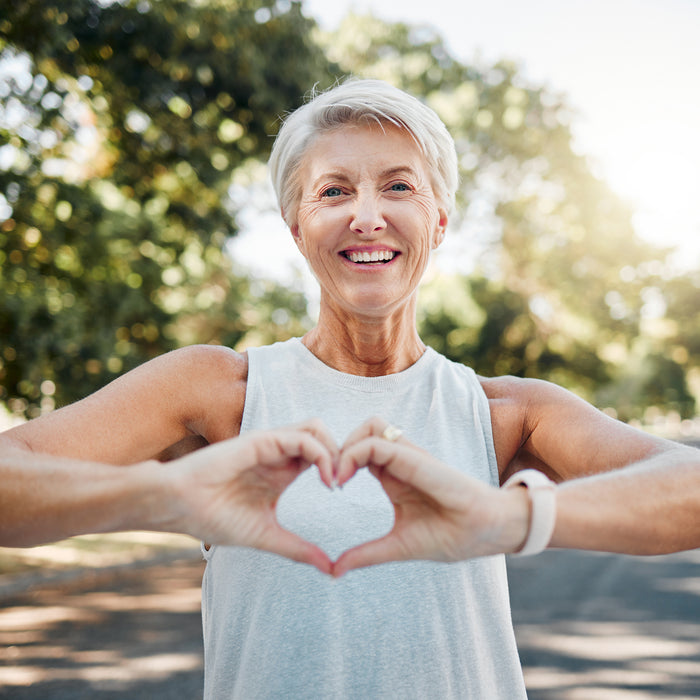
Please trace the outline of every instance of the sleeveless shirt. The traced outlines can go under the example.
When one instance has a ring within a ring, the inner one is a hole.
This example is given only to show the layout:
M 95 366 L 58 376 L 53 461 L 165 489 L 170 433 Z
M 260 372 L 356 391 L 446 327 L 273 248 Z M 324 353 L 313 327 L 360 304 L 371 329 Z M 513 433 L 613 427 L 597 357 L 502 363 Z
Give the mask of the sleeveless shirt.
M 205 658 L 205 700 L 306 699 L 431 699 L 518 700 L 526 697 L 511 618 L 504 556 L 499 555 L 454 563 L 414 562 L 389 563 L 352 571 L 337 581 L 308 566 L 253 548 L 213 546 L 207 551 L 202 600 Z M 377 414 L 403 429 L 405 437 L 449 465 L 494 486 L 499 484 L 488 402 L 473 371 L 428 349 L 416 363 L 401 373 L 377 377 L 363 377 L 341 373 L 320 362 L 297 338 L 286 342 L 248 350 L 249 370 L 241 432 L 289 425 L 313 417 L 321 417 L 339 445 L 364 420 Z M 352 546 L 387 533 L 393 525 L 393 508 L 376 479 L 363 468 L 341 490 L 328 490 L 314 466 L 300 475 L 280 497 L 276 514 L 281 525 L 320 546 L 333 559 Z

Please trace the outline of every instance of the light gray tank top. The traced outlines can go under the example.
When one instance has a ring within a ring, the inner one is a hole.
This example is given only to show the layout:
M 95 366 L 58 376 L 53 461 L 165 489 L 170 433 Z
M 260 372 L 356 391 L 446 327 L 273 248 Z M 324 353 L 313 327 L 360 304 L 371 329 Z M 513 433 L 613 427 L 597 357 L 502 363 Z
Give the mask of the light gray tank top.
M 203 585 L 203 615 L 205 654 L 205 700 L 305 699 L 435 699 L 515 700 L 526 697 L 512 626 L 504 556 L 488 557 L 458 563 L 406 562 L 385 564 L 351 572 L 336 581 L 307 566 L 249 548 L 214 546 L 205 555 L 207 562 Z M 450 465 L 490 484 L 498 483 L 488 403 L 473 370 L 449 361 L 430 348 L 412 367 L 398 374 L 370 378 L 344 374 L 324 365 L 297 338 L 286 342 L 249 350 L 249 372 L 241 432 L 290 424 L 312 417 L 322 418 L 339 444 L 364 420 L 376 414 L 401 427 L 406 437 Z M 385 534 L 392 526 L 394 512 L 377 481 L 363 469 L 341 490 L 328 491 L 313 467 L 301 475 L 284 493 L 278 505 L 279 523 L 322 547 L 333 559 L 350 546 Z

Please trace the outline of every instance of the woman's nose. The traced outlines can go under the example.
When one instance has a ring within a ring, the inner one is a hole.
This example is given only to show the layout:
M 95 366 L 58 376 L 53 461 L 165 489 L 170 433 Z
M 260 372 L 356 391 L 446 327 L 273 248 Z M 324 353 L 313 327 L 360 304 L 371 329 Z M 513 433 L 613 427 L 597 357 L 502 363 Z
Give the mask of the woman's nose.
M 350 227 L 357 235 L 371 236 L 386 229 L 387 225 L 379 202 L 376 196 L 368 193 L 364 194 L 360 193 L 355 200 Z

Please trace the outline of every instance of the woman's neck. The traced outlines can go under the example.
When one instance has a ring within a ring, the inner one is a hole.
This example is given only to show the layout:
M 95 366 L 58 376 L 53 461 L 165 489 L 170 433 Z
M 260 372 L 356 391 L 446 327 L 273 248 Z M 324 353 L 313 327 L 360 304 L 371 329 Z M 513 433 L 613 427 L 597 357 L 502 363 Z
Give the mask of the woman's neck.
M 309 350 L 324 363 L 339 371 L 360 376 L 381 376 L 402 371 L 414 364 L 422 355 L 426 348 L 415 328 L 415 309 L 405 309 L 387 317 L 364 319 L 353 316 L 341 318 L 322 305 L 318 325 L 303 337 L 302 341 Z

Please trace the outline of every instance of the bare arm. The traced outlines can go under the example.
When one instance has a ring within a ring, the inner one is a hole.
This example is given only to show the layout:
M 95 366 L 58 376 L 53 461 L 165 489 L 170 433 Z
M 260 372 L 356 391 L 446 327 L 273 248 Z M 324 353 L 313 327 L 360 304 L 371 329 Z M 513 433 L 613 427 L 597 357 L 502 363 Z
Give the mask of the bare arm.
M 337 451 L 332 439 L 319 421 L 309 421 L 301 425 L 267 431 L 248 432 L 245 436 L 222 441 L 167 464 L 153 460 L 123 467 L 43 455 L 28 455 L 24 449 L 8 448 L 0 455 L 1 488 L 0 493 L 0 546 L 30 546 L 79 534 L 139 529 L 185 533 L 214 544 L 250 546 L 276 553 L 314 566 L 329 574 L 333 565 L 325 554 L 316 546 L 282 528 L 276 520 L 275 510 L 278 497 L 298 475 L 313 464 L 317 465 L 323 481 L 331 488 Z
M 133 370 L 81 401 L 0 434 L 0 544 L 26 546 L 85 532 L 102 532 L 123 529 L 158 529 L 166 504 L 154 502 L 163 498 L 163 467 L 152 458 L 169 450 L 175 457 L 193 441 L 199 446 L 238 434 L 245 391 L 247 368 L 245 358 L 223 348 L 194 347 L 166 354 Z
M 700 451 L 657 439 L 615 423 L 565 391 L 555 387 L 533 383 L 509 388 L 510 397 L 526 389 L 509 408 L 504 400 L 493 417 L 502 477 L 526 467 L 537 468 L 561 482 L 556 489 L 556 522 L 550 546 L 638 554 L 653 554 L 700 547 Z M 351 569 L 392 561 L 412 559 L 451 561 L 518 551 L 524 546 L 532 521 L 532 504 L 525 488 L 494 488 L 446 465 L 401 437 L 395 443 L 383 437 L 387 423 L 375 417 L 353 432 L 344 445 L 338 469 L 338 483 L 342 485 L 364 464 L 380 482 L 395 509 L 394 528 L 381 538 L 360 545 L 344 553 L 332 569 L 335 576 L 341 576 Z M 535 419 L 533 430 L 523 430 L 528 418 Z M 570 432 L 559 432 L 567 424 Z M 501 432 L 506 424 L 511 430 Z M 531 389 L 540 390 L 528 396 Z
M 45 455 L 34 455 L 24 450 L 5 448 L 0 454 L 0 547 L 30 547 L 80 534 L 110 532 L 134 529 L 143 530 L 161 530 L 168 519 L 168 500 L 165 496 L 164 466 L 156 461 L 144 462 L 133 466 L 123 467 Z
M 247 361 L 245 357 L 225 348 L 210 346 L 192 346 L 163 355 L 125 374 L 98 391 L 82 400 L 0 434 L 0 452 L 11 447 L 31 452 L 118 465 L 126 465 L 153 458 L 181 442 L 210 443 L 238 435 L 245 396 Z
M 486 392 L 500 407 L 495 410 L 494 433 L 501 448 L 503 478 L 523 467 L 536 467 L 561 484 L 557 490 L 557 518 L 551 547 L 590 549 L 635 554 L 655 554 L 700 547 L 700 451 L 644 433 L 607 416 L 560 387 L 542 381 L 505 379 L 484 381 Z M 518 444 L 503 450 L 509 435 L 518 434 Z
M 688 447 L 670 447 L 662 452 L 608 473 L 564 482 L 557 489 L 557 520 L 550 547 L 587 549 L 644 555 L 660 554 L 700 547 L 700 450 Z

